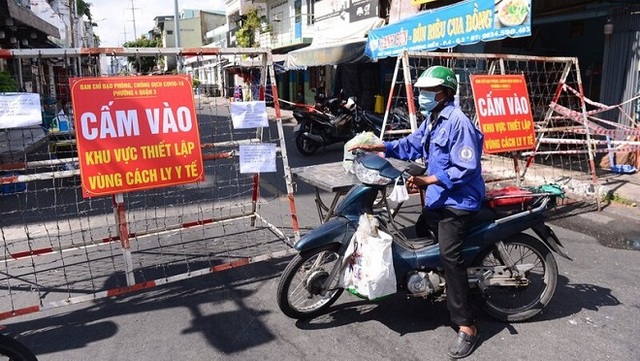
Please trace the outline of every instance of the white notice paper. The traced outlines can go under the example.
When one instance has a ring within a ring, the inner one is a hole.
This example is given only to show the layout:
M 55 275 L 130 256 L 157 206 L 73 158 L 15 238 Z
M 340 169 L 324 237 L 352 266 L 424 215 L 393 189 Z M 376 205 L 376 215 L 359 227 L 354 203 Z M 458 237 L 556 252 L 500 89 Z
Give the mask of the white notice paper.
M 234 130 L 235 129 L 240 129 L 264 127 L 268 127 L 268 117 L 266 111 L 266 105 L 264 101 L 251 101 L 247 102 L 230 102 L 230 111 Z
M 263 144 L 240 145 L 239 149 L 240 153 L 240 173 L 257 173 L 276 172 L 276 144 L 272 143 L 267 143 Z
M 0 94 L 0 129 L 27 127 L 42 124 L 42 115 L 40 103 L 40 95 L 37 93 L 8 93 Z

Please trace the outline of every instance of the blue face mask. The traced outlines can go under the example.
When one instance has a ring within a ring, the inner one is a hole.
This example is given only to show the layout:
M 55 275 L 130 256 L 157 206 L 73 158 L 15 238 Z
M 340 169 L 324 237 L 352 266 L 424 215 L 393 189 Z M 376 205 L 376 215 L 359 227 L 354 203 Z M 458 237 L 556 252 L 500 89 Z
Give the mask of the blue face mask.
M 429 112 L 433 111 L 439 103 L 439 102 L 435 100 L 436 96 L 440 91 L 434 92 L 436 91 L 423 91 L 425 90 L 419 92 L 418 103 L 421 109 L 423 109 Z

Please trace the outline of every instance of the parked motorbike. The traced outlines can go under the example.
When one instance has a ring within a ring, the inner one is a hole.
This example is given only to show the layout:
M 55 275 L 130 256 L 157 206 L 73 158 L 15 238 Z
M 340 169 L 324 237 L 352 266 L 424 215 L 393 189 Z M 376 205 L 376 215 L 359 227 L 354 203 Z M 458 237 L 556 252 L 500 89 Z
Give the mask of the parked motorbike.
M 436 227 L 429 227 L 428 236 L 409 238 L 399 230 L 394 220 L 394 214 L 386 201 L 385 190 L 399 177 L 424 174 L 424 167 L 411 166 L 403 171 L 394 168 L 389 161 L 374 154 L 357 154 L 354 163 L 355 174 L 362 183 L 353 187 L 335 209 L 333 218 L 303 236 L 294 246 L 299 253 L 291 260 L 281 276 L 277 291 L 278 306 L 285 315 L 296 319 L 311 318 L 323 313 L 337 300 L 344 290 L 340 280 L 351 259 L 344 256 L 362 214 L 375 214 L 382 230 L 392 235 L 393 265 L 396 277 L 397 291 L 410 296 L 438 300 L 444 297 L 446 285 L 440 261 Z M 556 199 L 564 195 L 558 187 L 548 186 L 548 190 L 528 193 L 510 206 L 497 206 L 500 196 L 494 195 L 478 213 L 472 227 L 467 233 L 462 254 L 467 267 L 468 281 L 475 299 L 490 316 L 503 321 L 524 321 L 536 315 L 550 302 L 557 286 L 558 268 L 553 253 L 569 258 L 561 249 L 562 245 L 554 232 L 545 222 L 545 212 L 556 205 Z M 375 208 L 376 199 L 384 202 L 384 207 Z M 524 203 L 523 209 L 512 209 L 519 201 Z M 531 229 L 536 236 L 524 232 Z M 504 200 L 513 197 L 504 194 Z
M 346 103 L 341 103 L 336 99 L 328 99 L 321 109 L 317 105 L 311 109 L 303 111 L 294 111 L 293 115 L 298 123 L 294 128 L 295 142 L 298 151 L 304 155 L 311 155 L 320 147 L 342 142 L 346 142 L 351 139 L 357 134 L 364 131 L 371 131 L 379 135 L 382 128 L 383 119 L 358 107 L 355 98 L 351 96 Z M 387 128 L 392 130 L 396 121 L 392 119 Z
M 354 113 L 355 103 L 351 100 L 345 104 L 340 104 L 336 105 L 337 100 L 332 100 L 334 112 L 329 112 L 320 110 L 316 107 L 306 111 L 294 111 L 293 115 L 298 124 L 294 127 L 295 141 L 296 147 L 301 154 L 306 155 L 312 155 L 319 147 L 341 142 L 345 142 L 352 138 L 359 127 L 354 120 Z

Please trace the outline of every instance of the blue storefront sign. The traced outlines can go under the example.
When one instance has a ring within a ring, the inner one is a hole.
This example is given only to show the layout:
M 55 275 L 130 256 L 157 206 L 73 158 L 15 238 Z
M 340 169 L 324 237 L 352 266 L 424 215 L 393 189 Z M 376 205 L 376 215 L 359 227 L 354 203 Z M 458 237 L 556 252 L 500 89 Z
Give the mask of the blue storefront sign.
M 430 51 L 442 48 L 450 48 L 460 45 L 470 45 L 482 41 L 486 42 L 503 39 L 507 37 L 522 37 L 531 35 L 531 0 L 477 0 L 460 2 L 449 6 L 422 12 L 414 16 L 380 28 L 369 31 L 365 54 L 374 59 L 398 55 L 403 51 Z

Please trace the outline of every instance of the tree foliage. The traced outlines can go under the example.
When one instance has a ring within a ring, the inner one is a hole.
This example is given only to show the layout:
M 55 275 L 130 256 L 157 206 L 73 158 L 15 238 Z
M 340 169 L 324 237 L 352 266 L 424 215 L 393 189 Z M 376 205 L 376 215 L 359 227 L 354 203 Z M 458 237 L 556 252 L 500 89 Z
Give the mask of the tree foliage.
M 92 4 L 88 3 L 83 0 L 77 0 L 77 12 L 79 16 L 86 15 L 92 25 L 93 25 L 92 20 L 92 15 L 90 9 L 90 8 Z
M 238 46 L 248 48 L 255 47 L 257 44 L 255 37 L 256 31 L 262 31 L 262 19 L 259 17 L 257 8 L 252 8 L 243 16 L 242 21 L 243 19 L 242 26 L 236 31 L 236 38 Z
M 94 27 L 98 27 L 97 23 L 93 22 L 92 14 L 90 9 L 92 5 L 92 3 L 85 2 L 84 0 L 77 0 L 77 12 L 80 18 L 84 15 L 89 21 L 89 26 Z M 98 45 L 100 44 L 100 38 L 96 35 L 94 31 L 91 31 L 91 35 L 92 35 L 94 39 L 94 43 Z
M 15 92 L 18 90 L 17 83 L 11 76 L 8 72 L 0 72 L 0 92 Z
M 136 72 L 141 73 L 149 73 L 154 70 L 155 67 L 158 66 L 158 59 L 148 56 L 141 57 L 129 56 L 127 59 L 129 63 Z M 135 41 L 131 41 L 124 43 L 124 47 L 136 48 L 153 47 L 161 47 L 161 42 L 157 39 L 149 39 L 145 36 L 142 36 Z

